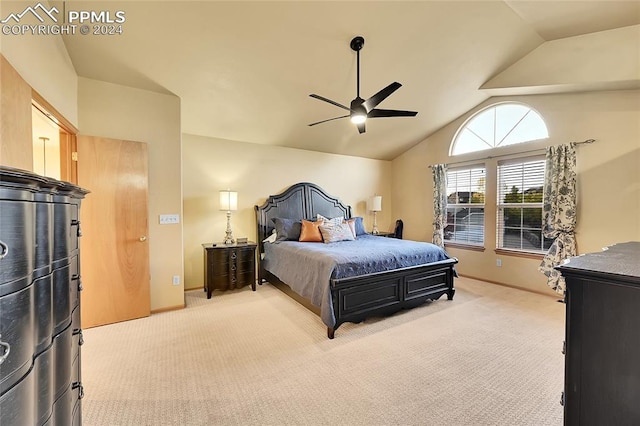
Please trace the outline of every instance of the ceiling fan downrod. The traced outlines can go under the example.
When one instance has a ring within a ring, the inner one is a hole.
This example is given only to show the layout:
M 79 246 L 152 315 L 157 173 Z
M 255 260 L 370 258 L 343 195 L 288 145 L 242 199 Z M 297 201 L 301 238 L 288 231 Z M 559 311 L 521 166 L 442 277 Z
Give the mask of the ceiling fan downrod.
M 357 98 L 360 98 L 360 90 L 359 92 L 360 86 L 360 51 L 363 47 L 364 43 L 364 38 L 361 36 L 356 36 L 350 41 L 350 46 L 352 50 L 356 51 L 357 55 Z

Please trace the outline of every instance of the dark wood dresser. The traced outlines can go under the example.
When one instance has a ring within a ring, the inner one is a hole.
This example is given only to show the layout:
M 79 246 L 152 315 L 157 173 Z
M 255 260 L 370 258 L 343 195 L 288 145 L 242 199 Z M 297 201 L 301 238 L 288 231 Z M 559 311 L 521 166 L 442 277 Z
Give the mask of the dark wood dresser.
M 0 422 L 1 426 L 20 425 L 81 425 L 81 401 L 83 394 L 81 379 L 81 359 L 82 331 L 80 321 L 80 292 L 81 288 L 79 238 L 81 234 L 79 218 L 80 203 L 87 191 L 68 183 L 46 178 L 25 171 L 0 167 Z
M 567 286 L 566 297 L 565 387 L 562 399 L 564 403 L 564 425 L 640 425 L 640 242 L 629 242 L 614 245 L 602 251 L 571 258 L 569 262 L 557 268 L 565 278 Z
M 226 244 L 222 243 L 212 244 L 203 244 L 204 254 L 204 270 L 205 280 L 204 289 L 207 293 L 207 298 L 211 298 L 212 293 L 214 289 L 222 290 L 237 289 L 251 284 L 253 292 L 256 290 L 256 281 L 255 254 L 257 245 L 252 242 L 238 244 Z

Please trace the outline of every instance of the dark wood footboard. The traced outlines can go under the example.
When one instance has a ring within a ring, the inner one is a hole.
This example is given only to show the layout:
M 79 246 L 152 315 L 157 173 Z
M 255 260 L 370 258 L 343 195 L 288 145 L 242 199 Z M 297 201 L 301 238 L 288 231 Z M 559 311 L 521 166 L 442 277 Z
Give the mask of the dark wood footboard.
M 453 282 L 455 273 L 453 267 L 459 261 L 454 258 L 429 264 L 400 269 L 350 278 L 331 280 L 331 289 L 334 312 L 336 319 L 336 325 L 328 330 L 328 337 L 333 338 L 336 329 L 345 322 L 360 322 L 369 317 L 389 315 L 400 310 L 417 306 L 428 300 L 438 300 L 442 295 L 447 294 L 448 300 L 452 300 L 455 293 Z

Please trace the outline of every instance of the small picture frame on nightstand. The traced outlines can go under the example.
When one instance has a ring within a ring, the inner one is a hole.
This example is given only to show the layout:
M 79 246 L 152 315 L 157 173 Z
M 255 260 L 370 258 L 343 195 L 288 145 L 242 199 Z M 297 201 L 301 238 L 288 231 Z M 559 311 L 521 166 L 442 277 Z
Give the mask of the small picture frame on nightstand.
M 248 238 L 246 237 L 238 237 L 236 241 L 237 244 L 247 244 L 248 240 Z

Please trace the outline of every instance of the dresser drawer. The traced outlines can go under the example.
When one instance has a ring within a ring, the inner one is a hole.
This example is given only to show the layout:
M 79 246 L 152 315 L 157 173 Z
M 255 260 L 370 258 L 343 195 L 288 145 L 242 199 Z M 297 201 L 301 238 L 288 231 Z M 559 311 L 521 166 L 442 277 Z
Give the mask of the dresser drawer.
M 34 265 L 35 243 L 34 227 L 35 223 L 35 212 L 34 203 L 2 200 L 0 204 L 0 210 L 2 214 L 2 220 L 0 220 L 0 285 L 31 276 Z M 27 285 L 31 282 L 30 278 L 23 281 L 22 286 Z M 16 291 L 16 287 L 5 291 Z
M 32 366 L 34 351 L 34 324 L 33 301 L 33 284 L 19 291 L 0 298 L 0 312 L 2 316 L 0 323 L 0 355 L 4 360 L 0 367 L 0 395 L 7 390 L 29 371 Z
M 35 390 L 35 375 L 32 370 L 28 375 L 7 392 L 0 396 L 0 417 L 2 426 L 16 426 L 33 425 L 35 418 L 35 402 L 34 398 Z

